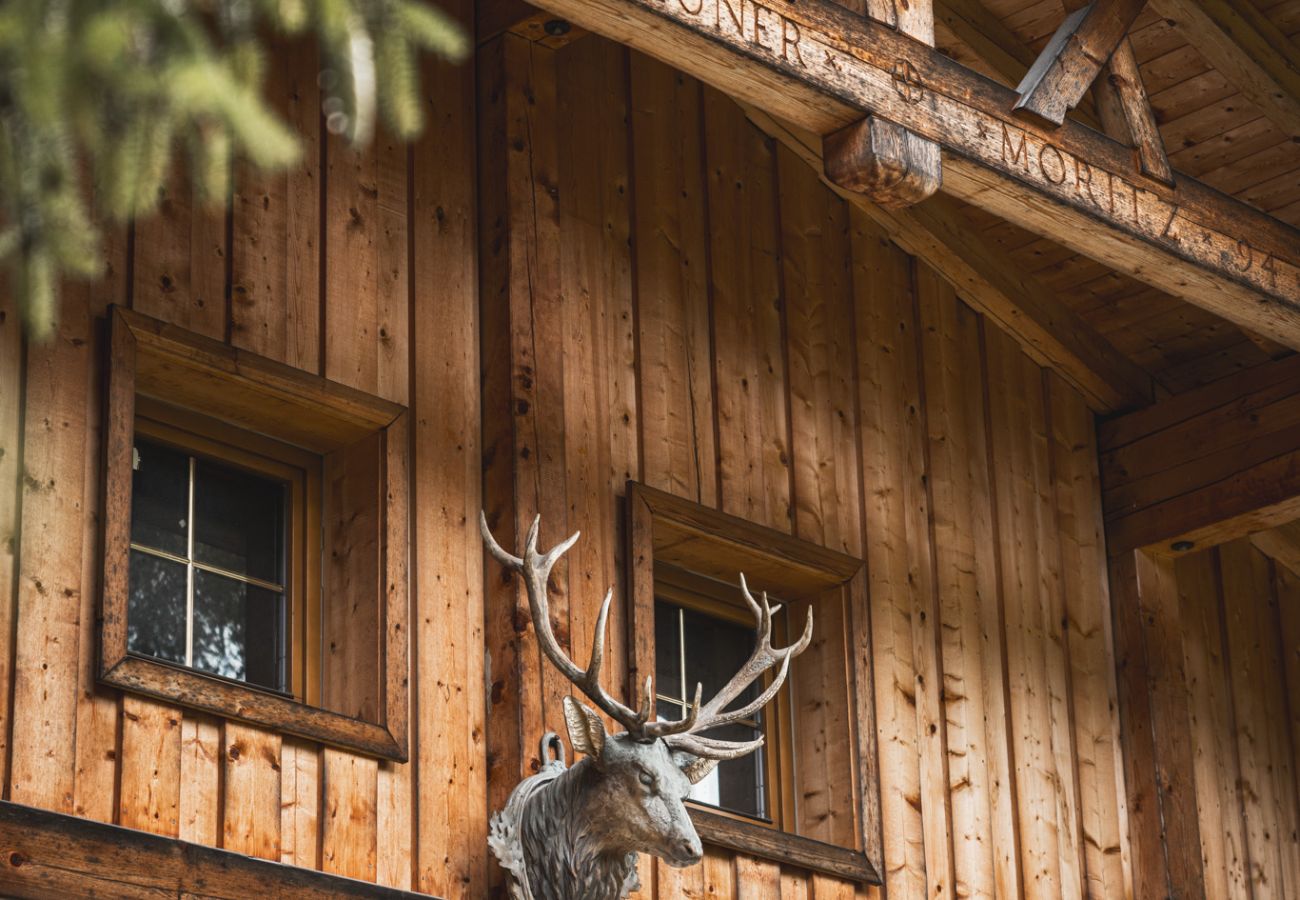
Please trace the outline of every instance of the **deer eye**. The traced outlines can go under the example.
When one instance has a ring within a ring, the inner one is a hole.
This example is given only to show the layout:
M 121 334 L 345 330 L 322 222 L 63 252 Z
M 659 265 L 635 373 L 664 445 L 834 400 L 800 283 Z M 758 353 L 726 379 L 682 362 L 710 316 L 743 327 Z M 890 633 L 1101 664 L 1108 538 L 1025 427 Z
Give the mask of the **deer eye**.
M 641 770 L 638 777 L 641 784 L 647 787 L 653 787 L 655 779 L 650 773 L 644 770 Z

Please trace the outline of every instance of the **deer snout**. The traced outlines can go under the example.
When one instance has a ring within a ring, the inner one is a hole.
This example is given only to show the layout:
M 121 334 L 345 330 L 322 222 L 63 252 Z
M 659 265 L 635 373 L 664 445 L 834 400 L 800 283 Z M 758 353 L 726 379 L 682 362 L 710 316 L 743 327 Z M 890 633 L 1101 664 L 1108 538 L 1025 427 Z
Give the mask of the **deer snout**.
M 703 853 L 701 839 L 696 835 L 692 834 L 678 839 L 672 847 L 672 858 L 668 860 L 673 867 L 682 868 L 694 865 L 700 862 Z

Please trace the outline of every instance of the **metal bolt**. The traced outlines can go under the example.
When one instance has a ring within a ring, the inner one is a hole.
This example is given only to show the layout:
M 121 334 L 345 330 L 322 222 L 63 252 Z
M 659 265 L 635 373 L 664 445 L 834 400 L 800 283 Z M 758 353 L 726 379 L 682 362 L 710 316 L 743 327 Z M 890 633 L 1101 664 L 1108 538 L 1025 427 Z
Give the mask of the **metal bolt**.
M 571 25 L 568 21 L 560 19 L 553 19 L 548 21 L 544 25 L 544 29 L 547 34 L 554 37 L 558 37 L 568 34 L 571 29 Z
M 1171 545 L 1171 549 L 1176 552 L 1185 552 L 1193 549 L 1195 545 L 1193 541 L 1181 540 L 1175 542 Z

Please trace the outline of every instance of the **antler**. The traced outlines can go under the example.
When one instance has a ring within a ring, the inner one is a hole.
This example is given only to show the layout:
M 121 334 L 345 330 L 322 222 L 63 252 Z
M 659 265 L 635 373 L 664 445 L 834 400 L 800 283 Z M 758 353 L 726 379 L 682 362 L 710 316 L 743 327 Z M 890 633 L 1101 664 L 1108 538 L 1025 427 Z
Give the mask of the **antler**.
M 552 567 L 577 541 L 581 532 L 577 532 L 542 555 L 537 548 L 540 517 L 535 518 L 528 532 L 523 558 L 517 557 L 504 550 L 490 533 L 485 514 L 480 513 L 481 532 L 490 553 L 505 567 L 523 576 L 535 631 L 542 651 L 553 664 L 600 709 L 635 735 L 643 737 L 646 724 L 652 715 L 653 697 L 651 678 L 646 678 L 645 691 L 639 711 L 634 711 L 606 693 L 600 685 L 599 676 L 603 662 L 605 633 L 612 596 L 612 589 L 606 593 L 596 624 L 588 669 L 583 670 L 573 663 L 558 643 L 550 624 L 547 585 Z
M 506 552 L 490 533 L 485 514 L 480 514 L 480 528 L 488 550 L 504 567 L 523 576 L 535 631 L 542 651 L 553 664 L 598 707 L 639 739 L 663 738 L 673 747 L 706 759 L 720 760 L 737 758 L 758 749 L 764 740 L 741 742 L 705 737 L 698 733 L 750 717 L 774 698 L 787 677 L 790 661 L 804 651 L 812 640 L 813 616 L 809 608 L 803 634 L 795 644 L 779 650 L 771 646 L 772 620 L 775 610 L 764 591 L 759 602 L 754 598 L 742 573 L 740 580 L 741 591 L 757 622 L 757 641 L 751 657 L 722 689 L 705 705 L 701 705 L 702 685 L 698 683 L 687 717 L 678 721 L 652 722 L 654 696 L 651 677 L 647 677 L 639 710 L 635 711 L 608 695 L 599 684 L 612 591 L 607 591 L 596 624 L 589 664 L 585 670 L 576 666 L 556 641 L 550 622 L 547 586 L 552 566 L 578 541 L 579 531 L 543 554 L 537 548 L 540 517 L 535 518 L 528 532 L 523 558 Z M 759 677 L 779 662 L 780 668 L 771 683 L 755 700 L 735 710 L 723 711 Z
M 779 605 L 773 608 L 765 591 L 761 593 L 761 602 L 755 600 L 742 573 L 740 582 L 742 593 L 757 622 L 756 646 L 750 658 L 732 678 L 703 708 L 699 708 L 699 691 L 697 686 L 696 704 L 688 718 L 679 722 L 651 723 L 646 726 L 647 735 L 665 737 L 671 746 L 705 758 L 722 760 L 740 757 L 760 747 L 764 740 L 737 742 L 704 737 L 698 733 L 750 717 L 774 698 L 786 680 L 791 660 L 803 652 L 811 641 L 813 626 L 812 608 L 808 610 L 805 627 L 799 640 L 788 648 L 774 649 L 771 643 L 772 618 Z M 754 700 L 734 710 L 724 711 L 738 696 L 766 671 L 778 663 L 780 668 L 766 689 Z

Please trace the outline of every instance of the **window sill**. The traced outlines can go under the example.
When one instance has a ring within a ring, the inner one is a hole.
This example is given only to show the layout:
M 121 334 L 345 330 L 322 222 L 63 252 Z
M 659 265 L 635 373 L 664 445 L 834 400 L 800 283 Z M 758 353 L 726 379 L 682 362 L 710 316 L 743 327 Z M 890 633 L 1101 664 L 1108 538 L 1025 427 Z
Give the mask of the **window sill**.
M 109 685 L 177 704 L 384 759 L 403 763 L 409 761 L 405 742 L 399 742 L 387 727 L 308 705 L 284 696 L 128 653 L 114 660 L 103 659 L 99 681 Z
M 776 862 L 861 883 L 880 884 L 882 880 L 864 853 L 785 832 L 693 806 L 688 810 L 701 839 L 706 843 Z

